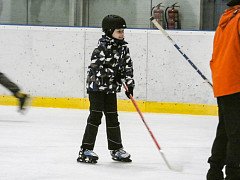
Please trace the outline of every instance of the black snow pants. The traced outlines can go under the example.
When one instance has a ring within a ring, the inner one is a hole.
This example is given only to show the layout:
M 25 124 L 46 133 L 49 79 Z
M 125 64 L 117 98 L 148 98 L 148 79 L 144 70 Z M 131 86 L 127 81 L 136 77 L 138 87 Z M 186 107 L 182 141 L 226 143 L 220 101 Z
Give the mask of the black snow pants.
M 2 73 L 0 71 L 0 84 L 4 86 L 6 88 L 14 94 L 12 95 L 14 95 L 21 90 L 20 89 L 20 88 L 8 78 Z
M 108 149 L 110 150 L 114 150 L 119 149 L 123 147 L 122 145 L 120 128 L 120 124 L 118 120 L 117 105 L 117 98 L 116 93 L 112 94 L 108 94 L 101 92 L 89 92 L 90 108 L 90 114 L 87 120 L 87 124 L 83 138 L 81 148 L 86 149 L 93 150 L 95 143 L 96 137 L 98 132 L 98 128 L 101 123 L 101 119 L 104 113 L 106 121 L 106 126 L 108 145 Z
M 208 163 L 210 163 L 210 168 L 208 172 L 207 178 L 208 180 L 223 179 L 222 169 L 226 165 L 225 169 L 226 171 L 226 180 L 240 180 L 240 93 L 235 94 L 219 97 L 218 96 L 217 100 L 219 111 L 219 121 L 218 125 L 215 139 L 212 148 L 212 156 L 208 159 Z M 213 178 L 216 176 L 218 178 Z

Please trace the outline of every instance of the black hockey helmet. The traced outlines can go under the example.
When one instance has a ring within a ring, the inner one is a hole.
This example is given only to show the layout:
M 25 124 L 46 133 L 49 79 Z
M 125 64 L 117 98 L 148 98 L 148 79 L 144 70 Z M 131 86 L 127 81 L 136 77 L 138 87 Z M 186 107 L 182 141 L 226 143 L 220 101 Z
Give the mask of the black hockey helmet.
M 240 0 L 232 0 L 226 4 L 228 5 L 226 6 L 231 6 L 229 7 L 234 6 L 239 4 L 240 6 Z
M 102 29 L 105 34 L 111 37 L 111 36 L 115 29 L 120 29 L 128 27 L 126 25 L 126 24 L 125 20 L 121 17 L 117 15 L 107 15 L 107 16 L 103 18 L 102 23 Z

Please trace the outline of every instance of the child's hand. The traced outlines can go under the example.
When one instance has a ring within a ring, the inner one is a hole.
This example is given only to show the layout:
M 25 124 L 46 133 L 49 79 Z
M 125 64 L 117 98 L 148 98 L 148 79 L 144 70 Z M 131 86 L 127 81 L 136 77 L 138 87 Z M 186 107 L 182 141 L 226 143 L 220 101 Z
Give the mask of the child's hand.
M 124 76 L 123 76 L 119 74 L 117 74 L 115 78 L 116 82 L 120 84 L 122 84 L 122 79 L 124 79 Z
M 133 97 L 133 87 L 128 87 L 128 91 L 125 91 L 126 96 L 130 99 L 130 93 Z

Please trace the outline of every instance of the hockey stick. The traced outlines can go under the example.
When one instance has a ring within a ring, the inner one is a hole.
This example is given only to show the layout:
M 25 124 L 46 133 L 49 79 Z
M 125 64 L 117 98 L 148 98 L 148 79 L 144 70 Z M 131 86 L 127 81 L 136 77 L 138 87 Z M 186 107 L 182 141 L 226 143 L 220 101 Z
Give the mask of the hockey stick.
M 151 130 L 145 120 L 145 119 L 138 106 L 132 95 L 130 93 L 130 98 L 132 102 L 140 116 L 142 121 L 150 134 L 152 138 L 152 139 L 154 142 L 164 161 L 167 166 L 170 170 L 177 171 L 182 171 L 182 169 L 180 168 L 173 168 L 169 163 L 166 158 L 166 157 L 163 152 L 160 146 Z M 128 91 L 128 88 L 124 81 L 122 80 L 123 85 L 125 90 Z
M 196 66 L 189 58 L 180 48 L 176 43 L 169 35 L 156 20 L 156 19 L 153 18 L 155 17 L 150 17 L 150 21 L 152 21 L 152 22 L 163 34 L 164 35 L 169 39 L 174 46 L 185 59 L 196 71 L 204 80 L 206 82 L 211 86 L 212 89 L 213 85 L 212 84 L 203 74 Z

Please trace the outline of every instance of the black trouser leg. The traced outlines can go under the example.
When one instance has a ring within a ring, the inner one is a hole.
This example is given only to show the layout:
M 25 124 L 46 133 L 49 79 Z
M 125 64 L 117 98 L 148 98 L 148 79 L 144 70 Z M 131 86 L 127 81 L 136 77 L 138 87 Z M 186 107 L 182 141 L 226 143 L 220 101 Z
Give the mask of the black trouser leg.
M 108 149 L 111 150 L 115 150 L 119 149 L 123 147 L 122 144 L 120 128 L 120 124 L 118 120 L 117 105 L 117 101 L 116 94 L 106 94 L 105 99 L 104 113 L 106 118 L 106 127 L 108 143 Z
M 227 133 L 228 141 L 226 159 L 226 179 L 233 180 L 239 180 L 240 178 L 240 93 L 230 95 L 221 97 L 220 96 L 219 100 L 222 106 L 222 110 L 224 113 L 225 124 L 225 128 Z
M 102 93 L 96 92 L 91 92 L 89 93 L 90 109 L 90 114 L 87 121 L 87 125 L 85 129 L 85 132 L 83 137 L 82 144 L 81 148 L 86 149 L 93 150 L 95 143 L 99 125 L 101 124 L 102 112 L 104 108 L 104 97 Z
M 218 97 L 219 117 L 219 124 L 217 130 L 217 134 L 213 144 L 212 151 L 212 155 L 208 161 L 211 167 L 208 173 L 208 180 L 212 180 L 216 180 L 216 178 L 214 179 L 214 175 L 218 174 L 224 165 L 226 165 L 226 171 L 227 179 L 231 180 L 240 179 L 239 165 L 240 163 L 240 93 L 235 94 L 221 97 Z M 209 175 L 213 174 L 213 176 Z
M 108 148 L 111 150 L 115 150 L 121 148 L 122 148 L 121 136 L 119 124 L 118 120 L 117 107 L 117 99 L 116 94 L 107 94 L 100 92 L 90 92 L 89 94 L 90 106 L 90 114 L 88 118 L 87 124 L 82 142 L 82 148 L 92 150 L 94 147 L 99 125 L 101 124 L 102 112 L 103 110 L 106 117 L 106 126 L 108 142 Z
M 226 157 L 227 141 L 227 135 L 225 129 L 224 120 L 224 116 L 222 112 L 220 111 L 220 107 L 218 112 L 219 114 L 219 121 L 216 134 L 215 140 L 214 140 L 211 152 L 212 154 L 210 158 L 208 159 L 208 163 L 210 163 L 210 168 L 207 174 L 207 180 L 220 180 L 224 179 L 222 170 L 225 164 Z
M 14 83 L 9 79 L 2 73 L 0 73 L 0 84 L 1 84 L 6 88 L 12 92 L 13 94 L 14 95 L 21 90 L 20 89 L 20 88 Z

